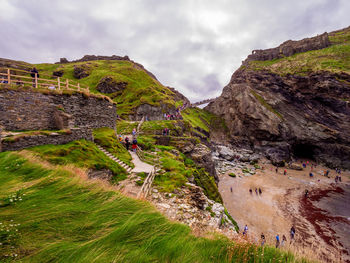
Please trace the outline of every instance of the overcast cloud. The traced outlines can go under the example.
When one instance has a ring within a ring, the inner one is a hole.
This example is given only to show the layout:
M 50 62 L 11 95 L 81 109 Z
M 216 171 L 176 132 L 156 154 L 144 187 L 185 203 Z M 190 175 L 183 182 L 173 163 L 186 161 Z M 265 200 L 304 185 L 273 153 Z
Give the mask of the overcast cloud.
M 0 0 L 0 57 L 35 63 L 59 61 L 62 56 L 70 60 L 81 58 L 84 54 L 107 55 L 127 55 L 133 60 L 142 64 L 150 71 L 165 85 L 175 87 L 192 101 L 196 101 L 220 95 L 222 89 L 228 82 L 232 74 L 252 50 L 274 47 L 289 39 L 295 40 L 343 28 L 350 25 L 350 0 L 344 0 L 226 0 L 180 0 L 176 1 L 150 0 L 69 0 Z

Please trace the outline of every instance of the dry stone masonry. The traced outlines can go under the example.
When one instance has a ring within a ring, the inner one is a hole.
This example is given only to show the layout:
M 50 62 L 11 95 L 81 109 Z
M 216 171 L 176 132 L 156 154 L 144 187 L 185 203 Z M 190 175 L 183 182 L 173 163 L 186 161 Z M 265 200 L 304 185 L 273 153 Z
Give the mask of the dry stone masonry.
M 0 89 L 0 126 L 5 131 L 14 131 L 61 130 L 65 129 L 71 131 L 65 134 L 52 132 L 51 134 L 25 136 L 15 140 L 1 139 L 1 129 L 0 132 L 0 138 L 2 146 L 2 151 L 13 150 L 17 150 L 37 145 L 52 144 L 62 144 L 81 139 L 93 140 L 91 129 L 95 128 L 108 127 L 114 129 L 117 120 L 116 105 L 104 99 L 79 93 L 62 95 L 56 94 L 45 94 L 37 92 L 27 91 L 19 91 Z

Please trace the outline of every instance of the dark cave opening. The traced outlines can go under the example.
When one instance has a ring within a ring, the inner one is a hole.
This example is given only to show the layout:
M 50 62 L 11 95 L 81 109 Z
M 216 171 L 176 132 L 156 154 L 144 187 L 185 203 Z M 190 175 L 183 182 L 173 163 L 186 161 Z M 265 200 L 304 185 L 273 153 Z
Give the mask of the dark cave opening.
M 314 156 L 316 147 L 314 145 L 306 143 L 297 143 L 292 146 L 292 150 L 294 157 L 298 158 L 299 159 L 306 159 L 315 160 Z

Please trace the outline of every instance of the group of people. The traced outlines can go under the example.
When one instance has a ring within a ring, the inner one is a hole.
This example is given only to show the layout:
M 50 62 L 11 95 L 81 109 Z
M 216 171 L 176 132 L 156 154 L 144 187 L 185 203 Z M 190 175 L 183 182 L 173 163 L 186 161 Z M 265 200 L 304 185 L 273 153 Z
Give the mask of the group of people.
M 176 120 L 180 119 L 181 120 L 183 119 L 181 114 L 182 113 L 178 112 L 175 114 L 164 113 L 164 119 L 167 120 Z
M 276 248 L 283 247 L 287 240 L 286 236 L 283 234 L 281 239 L 278 233 L 275 238 L 276 241 L 275 246 Z M 295 225 L 293 225 L 290 230 L 290 242 L 291 244 L 295 237 L 296 230 L 294 226 Z M 261 238 L 261 246 L 264 246 L 266 242 L 266 238 L 264 233 L 261 233 L 260 240 Z M 247 236 L 248 232 L 248 227 L 246 224 L 243 231 L 243 236 Z
M 119 135 L 119 142 L 124 144 L 127 150 L 129 151 L 130 146 L 131 144 L 131 147 L 132 151 L 136 152 L 138 147 L 137 143 L 136 132 L 137 134 L 136 129 L 133 129 L 132 134 L 132 141 L 130 141 L 129 137 L 126 136 L 124 140 L 125 141 L 123 143 L 123 138 L 122 135 Z
M 255 191 L 256 195 L 261 195 L 262 193 L 262 191 L 260 187 L 259 188 L 255 188 Z M 249 192 L 252 196 L 253 191 L 250 187 Z M 232 193 L 232 188 L 231 191 Z
M 170 133 L 170 129 L 166 128 L 164 128 L 162 132 L 163 136 L 169 135 Z

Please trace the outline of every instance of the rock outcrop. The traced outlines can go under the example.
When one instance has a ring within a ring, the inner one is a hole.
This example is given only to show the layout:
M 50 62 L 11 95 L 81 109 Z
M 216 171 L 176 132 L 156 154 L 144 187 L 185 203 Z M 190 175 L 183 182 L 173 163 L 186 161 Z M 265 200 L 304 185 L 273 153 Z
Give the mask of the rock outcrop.
M 254 150 L 262 152 L 277 165 L 282 165 L 292 157 L 301 157 L 312 158 L 332 166 L 342 166 L 350 169 L 350 107 L 349 103 L 350 93 L 350 75 L 344 73 L 336 74 L 325 72 L 314 72 L 304 76 L 292 75 L 282 76 L 268 72 L 241 70 L 234 73 L 229 84 L 224 89 L 221 96 L 215 101 L 208 105 L 206 109 L 224 118 L 234 140 L 242 144 L 251 146 Z
M 127 87 L 128 83 L 126 82 L 117 82 L 113 77 L 109 76 L 106 76 L 101 79 L 96 87 L 96 89 L 102 93 L 107 93 L 107 94 L 116 92 L 124 90 Z
M 293 54 L 303 52 L 320 49 L 330 46 L 330 42 L 328 36 L 326 32 L 322 34 L 314 37 L 308 38 L 303 39 L 298 41 L 289 40 L 283 43 L 279 46 L 275 48 L 268 49 L 262 50 L 253 50 L 251 56 L 250 54 L 243 63 L 244 66 L 250 61 L 254 60 L 258 60 L 262 61 L 275 59 L 293 55 Z
M 80 64 L 82 65 L 76 65 L 75 64 L 73 73 L 75 78 L 80 79 L 84 78 L 90 75 L 91 71 L 91 69 L 89 65 L 85 64 Z
M 344 47 L 348 44 L 349 27 L 341 31 L 329 33 L 335 49 L 318 50 L 327 47 L 331 44 L 327 33 L 318 36 L 297 41 L 286 41 L 277 48 L 255 51 L 244 61 L 242 66 L 233 74 L 229 83 L 223 90 L 221 96 L 209 104 L 206 109 L 222 117 L 225 121 L 230 133 L 232 145 L 241 146 L 263 154 L 278 166 L 282 166 L 294 158 L 309 158 L 326 164 L 331 167 L 339 167 L 350 168 L 350 75 L 346 58 L 349 55 Z M 302 55 L 269 63 L 257 62 L 290 56 L 296 53 L 310 51 Z M 228 160 L 230 153 L 222 157 Z M 318 60 L 326 57 L 330 59 Z M 283 64 L 285 68 L 278 68 Z

